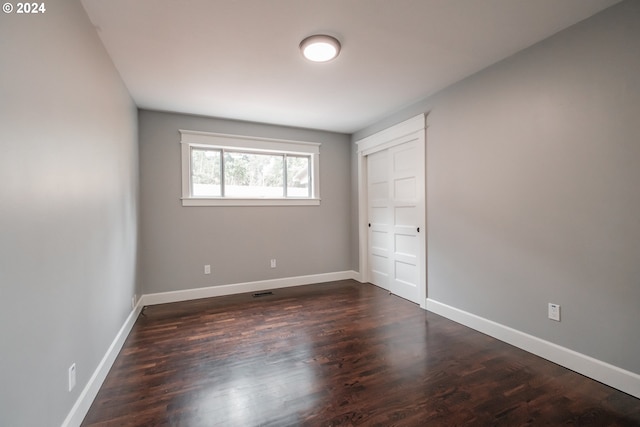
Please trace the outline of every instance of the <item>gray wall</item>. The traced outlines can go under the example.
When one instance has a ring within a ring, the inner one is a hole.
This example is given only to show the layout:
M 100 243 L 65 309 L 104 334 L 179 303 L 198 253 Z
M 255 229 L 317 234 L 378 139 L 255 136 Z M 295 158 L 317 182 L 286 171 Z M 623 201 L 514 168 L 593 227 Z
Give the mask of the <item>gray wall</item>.
M 143 288 L 145 294 L 278 278 L 351 270 L 350 247 L 351 192 L 350 185 L 350 140 L 348 135 L 194 116 L 140 110 L 139 117 L 140 136 L 141 236 L 141 268 L 144 273 Z M 320 189 L 322 201 L 320 206 L 259 207 L 182 207 L 181 200 L 180 140 L 179 129 L 214 132 L 316 142 L 320 142 Z M 203 275 L 204 264 L 212 265 L 212 275 Z M 277 259 L 277 269 L 271 269 L 268 262 L 273 258 Z
M 130 300 L 135 291 L 137 212 L 137 136 L 136 109 L 78 0 L 48 2 L 46 14 L 29 16 L 3 13 L 0 17 L 0 419 L 1 426 L 56 426 L 62 423 L 130 312 Z M 74 361 L 77 365 L 77 386 L 71 393 L 67 389 L 67 369 Z
M 350 224 L 351 230 L 350 236 L 351 260 L 351 269 L 355 271 L 359 271 L 359 221 L 358 178 L 358 153 L 356 144 L 352 144 L 351 153 L 351 161 L 350 165 L 351 169 L 351 220 Z
M 640 126 L 640 2 L 627 1 L 603 12 L 457 84 L 354 136 L 355 140 L 421 112 L 429 111 L 427 145 L 428 294 L 431 298 L 640 374 Z M 562 304 L 562 323 L 546 319 L 548 301 Z

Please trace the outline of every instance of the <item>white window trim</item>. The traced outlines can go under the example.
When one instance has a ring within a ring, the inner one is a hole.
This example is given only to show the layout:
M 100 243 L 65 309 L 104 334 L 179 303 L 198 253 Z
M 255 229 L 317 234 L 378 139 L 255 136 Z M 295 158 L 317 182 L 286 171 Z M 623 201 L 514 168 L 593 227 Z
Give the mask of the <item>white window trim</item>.
M 319 153 L 320 143 L 264 138 L 186 130 L 180 129 L 181 141 L 182 205 L 187 206 L 311 206 L 320 204 L 319 167 Z M 248 150 L 255 152 L 296 154 L 311 155 L 312 198 L 292 198 L 242 198 L 220 197 L 195 197 L 191 195 L 190 185 L 191 147 L 225 149 Z

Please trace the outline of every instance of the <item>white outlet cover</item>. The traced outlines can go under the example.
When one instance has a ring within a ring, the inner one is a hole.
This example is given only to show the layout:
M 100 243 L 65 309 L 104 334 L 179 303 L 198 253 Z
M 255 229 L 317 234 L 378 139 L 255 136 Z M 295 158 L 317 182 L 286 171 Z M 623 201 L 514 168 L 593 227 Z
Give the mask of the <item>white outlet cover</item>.
M 548 318 L 559 322 L 560 320 L 560 305 L 552 303 L 548 303 Z
M 205 265 L 204 268 L 204 274 L 211 274 L 211 266 L 209 265 Z

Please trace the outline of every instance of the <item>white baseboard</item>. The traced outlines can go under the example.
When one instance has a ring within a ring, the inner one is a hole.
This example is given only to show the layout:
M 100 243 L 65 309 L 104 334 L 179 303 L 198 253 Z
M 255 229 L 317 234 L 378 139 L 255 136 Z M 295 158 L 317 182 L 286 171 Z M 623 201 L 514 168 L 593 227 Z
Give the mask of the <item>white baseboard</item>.
M 353 275 L 352 279 L 357 281 L 361 283 L 366 283 L 363 277 L 365 276 L 360 272 L 352 271 Z
M 116 336 L 91 377 L 79 396 L 66 418 L 62 423 L 62 427 L 73 427 L 80 426 L 98 392 L 122 347 L 143 307 L 139 300 L 135 307 L 131 312 L 118 332 Z
M 586 376 L 636 397 L 640 399 L 640 375 L 623 369 L 591 357 L 517 330 L 448 305 L 428 298 L 427 303 L 427 310 L 488 335 Z
M 166 292 L 143 295 L 141 299 L 143 305 L 152 305 L 206 298 L 222 296 L 242 293 L 263 291 L 267 290 L 327 282 L 351 279 L 357 280 L 358 274 L 354 271 L 345 271 L 341 272 L 336 272 L 284 278 L 266 280 L 232 284 Z

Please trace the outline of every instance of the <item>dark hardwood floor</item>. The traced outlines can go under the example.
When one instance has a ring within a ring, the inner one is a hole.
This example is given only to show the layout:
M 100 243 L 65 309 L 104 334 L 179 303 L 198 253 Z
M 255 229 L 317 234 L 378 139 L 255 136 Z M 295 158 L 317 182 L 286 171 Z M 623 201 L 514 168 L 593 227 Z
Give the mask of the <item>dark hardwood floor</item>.
M 640 426 L 640 400 L 417 307 L 372 285 L 363 285 L 351 280 L 326 284 L 274 290 L 274 295 L 255 298 L 247 294 L 147 307 L 136 323 L 84 421 L 84 426 L 456 426 L 460 425 L 493 426 L 549 425 L 600 426 Z

